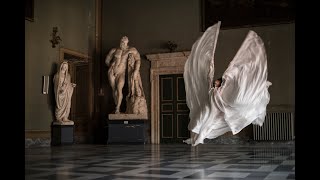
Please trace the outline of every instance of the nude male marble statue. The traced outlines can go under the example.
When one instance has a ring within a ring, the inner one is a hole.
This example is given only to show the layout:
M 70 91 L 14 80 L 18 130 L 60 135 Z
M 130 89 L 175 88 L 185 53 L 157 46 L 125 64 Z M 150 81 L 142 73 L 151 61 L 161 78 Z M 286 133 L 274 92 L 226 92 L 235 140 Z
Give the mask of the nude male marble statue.
M 112 88 L 113 96 L 114 101 L 116 106 L 114 114 L 120 114 L 120 108 L 122 101 L 123 97 L 123 93 L 122 91 L 125 83 L 126 75 L 126 70 L 128 73 L 128 82 L 129 92 L 126 98 L 127 103 L 126 114 L 142 114 L 147 113 L 147 109 L 146 102 L 141 80 L 140 71 L 141 60 L 140 55 L 136 48 L 128 46 L 129 39 L 125 36 L 123 36 L 120 41 L 120 47 L 112 48 L 107 55 L 105 61 L 106 65 L 109 67 L 108 72 L 108 76 L 109 82 Z

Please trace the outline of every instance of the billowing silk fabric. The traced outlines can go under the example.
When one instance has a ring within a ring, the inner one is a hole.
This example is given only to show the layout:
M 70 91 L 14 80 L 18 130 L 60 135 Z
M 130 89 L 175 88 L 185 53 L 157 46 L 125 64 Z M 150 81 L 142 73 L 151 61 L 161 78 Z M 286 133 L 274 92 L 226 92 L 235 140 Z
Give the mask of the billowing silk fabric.
M 219 88 L 212 88 L 214 76 L 214 53 L 219 32 L 220 22 L 208 28 L 200 38 L 194 43 L 189 57 L 185 65 L 184 73 L 184 77 L 186 93 L 186 101 L 190 111 L 189 115 L 190 119 L 188 129 L 193 132 L 191 138 L 183 141 L 194 146 L 204 142 L 204 138 L 213 139 L 231 130 L 234 135 L 250 124 L 256 124 L 262 126 L 266 113 L 266 107 L 270 99 L 268 88 L 271 84 L 267 79 L 267 59 L 263 41 L 255 32 L 249 31 L 243 43 L 226 70 L 222 76 L 223 82 Z

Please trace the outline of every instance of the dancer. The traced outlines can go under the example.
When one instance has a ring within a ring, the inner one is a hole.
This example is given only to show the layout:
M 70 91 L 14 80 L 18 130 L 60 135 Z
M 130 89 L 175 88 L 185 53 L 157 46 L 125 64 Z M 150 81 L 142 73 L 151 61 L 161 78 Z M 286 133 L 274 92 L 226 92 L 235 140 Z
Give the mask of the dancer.
M 186 101 L 190 111 L 189 116 L 190 120 L 188 128 L 191 132 L 191 137 L 183 142 L 196 146 L 204 142 L 206 138 L 211 139 L 215 138 L 229 131 L 234 135 L 250 124 L 256 124 L 262 126 L 266 113 L 266 107 L 270 99 L 268 88 L 271 84 L 267 79 L 267 59 L 264 44 L 261 38 L 253 31 L 249 31 L 243 43 L 226 70 L 222 75 L 220 87 L 216 88 L 213 87 L 214 71 L 214 55 L 221 22 L 219 22 L 208 28 L 200 38 L 193 44 L 192 49 L 184 68 L 184 77 L 186 93 Z

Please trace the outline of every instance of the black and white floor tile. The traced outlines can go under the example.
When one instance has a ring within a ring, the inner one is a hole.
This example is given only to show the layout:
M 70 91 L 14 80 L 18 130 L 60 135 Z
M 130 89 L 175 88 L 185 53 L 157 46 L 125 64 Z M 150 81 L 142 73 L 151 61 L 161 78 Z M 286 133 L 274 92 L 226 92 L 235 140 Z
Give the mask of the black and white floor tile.
M 294 145 L 281 144 L 243 145 L 230 145 L 202 144 L 196 147 L 184 144 L 144 145 L 120 145 L 110 144 L 108 145 L 74 145 L 47 147 L 29 148 L 25 148 L 25 179 L 30 180 L 105 180 L 113 179 L 115 180 L 134 179 L 138 180 L 147 179 L 193 179 L 236 180 L 284 180 L 295 179 L 295 150 Z

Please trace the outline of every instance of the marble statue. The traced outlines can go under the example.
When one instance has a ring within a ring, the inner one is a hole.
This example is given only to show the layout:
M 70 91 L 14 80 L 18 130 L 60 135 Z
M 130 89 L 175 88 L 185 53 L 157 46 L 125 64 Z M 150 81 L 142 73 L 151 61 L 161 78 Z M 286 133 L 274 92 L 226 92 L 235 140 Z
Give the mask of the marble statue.
M 136 48 L 128 46 L 129 38 L 125 36 L 120 39 L 120 47 L 111 49 L 106 57 L 105 62 L 108 67 L 108 76 L 109 82 L 112 88 L 114 101 L 116 106 L 115 109 L 115 114 L 120 114 L 120 108 L 123 97 L 123 93 L 122 91 L 125 83 L 126 75 L 126 70 L 128 73 L 128 87 L 129 92 L 126 98 L 127 105 L 125 114 L 147 114 L 147 108 L 146 101 L 142 85 L 140 71 L 139 73 L 141 61 L 140 55 Z
M 62 62 L 59 68 L 57 73 L 55 74 L 53 79 L 54 85 L 54 90 L 56 105 L 55 109 L 55 113 L 56 121 L 53 123 L 62 124 L 73 124 L 73 121 L 69 120 L 68 118 L 70 113 L 71 103 L 71 99 L 73 92 L 74 88 L 77 84 L 71 83 L 71 77 L 68 71 L 68 63 L 69 62 L 65 61 L 63 62 Z

